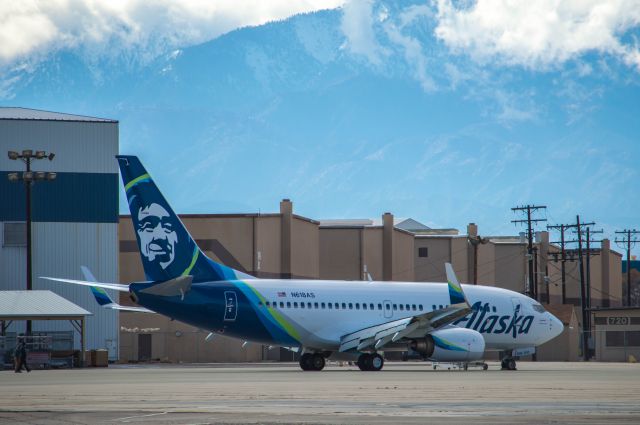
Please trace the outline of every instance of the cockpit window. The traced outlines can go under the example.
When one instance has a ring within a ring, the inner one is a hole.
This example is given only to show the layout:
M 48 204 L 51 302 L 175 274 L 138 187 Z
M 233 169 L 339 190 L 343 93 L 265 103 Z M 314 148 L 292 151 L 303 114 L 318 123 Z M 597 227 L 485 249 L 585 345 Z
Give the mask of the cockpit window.
M 545 311 L 544 307 L 542 305 L 538 304 L 533 304 L 532 307 L 534 310 L 535 311 L 539 313 L 544 313 Z

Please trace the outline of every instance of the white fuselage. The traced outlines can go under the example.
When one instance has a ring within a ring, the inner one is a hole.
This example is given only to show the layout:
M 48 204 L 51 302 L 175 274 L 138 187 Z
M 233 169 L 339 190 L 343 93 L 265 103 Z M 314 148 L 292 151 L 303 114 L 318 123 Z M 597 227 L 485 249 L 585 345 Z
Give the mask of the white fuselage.
M 357 330 L 404 318 L 415 316 L 445 307 L 451 301 L 446 283 L 291 280 L 257 279 L 245 281 L 265 299 L 258 308 L 276 310 L 297 330 L 302 346 L 334 350 L 340 345 L 341 337 Z M 475 309 L 471 314 L 457 321 L 454 325 L 474 329 L 483 335 L 487 350 L 503 350 L 537 346 L 557 336 L 563 329 L 563 323 L 542 308 L 538 302 L 524 295 L 505 289 L 477 285 L 462 285 L 469 304 Z

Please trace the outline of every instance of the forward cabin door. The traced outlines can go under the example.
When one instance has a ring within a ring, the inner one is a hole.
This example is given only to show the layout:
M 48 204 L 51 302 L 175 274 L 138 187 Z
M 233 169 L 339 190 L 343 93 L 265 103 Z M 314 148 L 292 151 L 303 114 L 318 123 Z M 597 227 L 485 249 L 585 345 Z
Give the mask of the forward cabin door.
M 393 313 L 391 301 L 387 300 L 386 299 L 383 303 L 383 307 L 384 315 L 385 318 L 391 318 Z

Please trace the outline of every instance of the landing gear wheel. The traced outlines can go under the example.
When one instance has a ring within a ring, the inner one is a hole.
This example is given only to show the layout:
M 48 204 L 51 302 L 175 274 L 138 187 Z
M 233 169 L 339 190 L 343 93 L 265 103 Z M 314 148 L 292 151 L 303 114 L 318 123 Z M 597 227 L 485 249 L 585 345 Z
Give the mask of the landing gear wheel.
M 379 371 L 383 368 L 384 364 L 384 359 L 381 355 L 376 353 L 376 354 L 371 355 L 370 358 L 369 362 L 370 366 L 369 371 Z
M 483 370 L 486 370 L 484 371 L 488 370 L 488 366 L 489 368 L 488 364 L 484 363 L 482 366 Z
M 313 365 L 312 364 L 312 360 L 313 354 L 309 353 L 306 353 L 301 356 L 299 360 L 299 364 L 301 368 L 303 371 L 307 371 L 312 370 Z
M 323 355 L 317 353 L 312 355 L 310 360 L 311 368 L 310 370 L 319 371 L 323 370 L 326 364 L 324 356 Z
M 501 369 L 504 370 L 510 370 L 512 371 L 517 370 L 516 365 L 516 361 L 512 358 L 506 358 L 501 361 Z
M 371 355 L 367 353 L 363 353 L 358 357 L 357 364 L 361 371 L 368 371 L 371 357 Z

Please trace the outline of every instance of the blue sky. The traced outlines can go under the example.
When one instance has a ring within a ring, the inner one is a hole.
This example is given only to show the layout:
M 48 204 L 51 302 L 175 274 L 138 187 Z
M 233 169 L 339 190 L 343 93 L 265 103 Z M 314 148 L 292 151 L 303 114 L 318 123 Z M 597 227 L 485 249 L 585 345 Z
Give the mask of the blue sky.
M 574 222 L 576 214 L 604 229 L 606 237 L 625 227 L 640 228 L 640 202 L 637 195 L 640 152 L 640 100 L 639 1 L 532 2 L 523 4 L 498 0 L 460 1 L 239 2 L 159 1 L 152 4 L 131 0 L 114 5 L 88 0 L 74 0 L 63 6 L 51 2 L 0 5 L 0 103 L 120 119 L 121 153 L 139 155 L 177 211 L 201 213 L 275 211 L 281 198 L 292 198 L 296 213 L 314 218 L 377 217 L 387 211 L 434 226 L 464 229 L 468 222 L 477 222 L 481 234 L 514 234 L 521 230 L 509 222 L 517 217 L 509 208 L 526 203 L 548 205 L 544 216 L 552 223 Z

